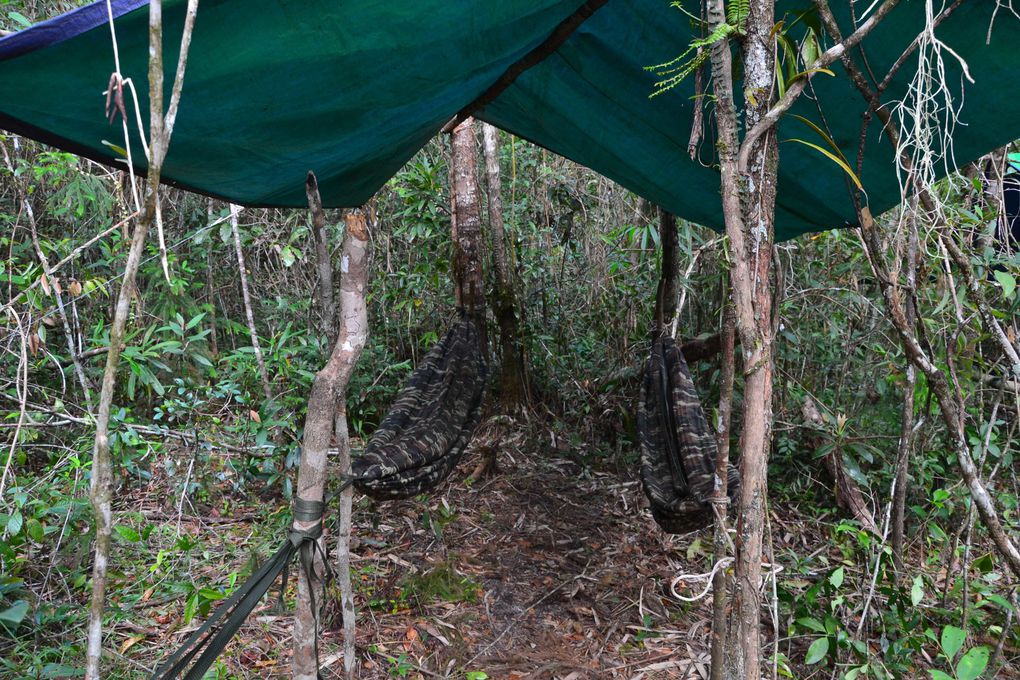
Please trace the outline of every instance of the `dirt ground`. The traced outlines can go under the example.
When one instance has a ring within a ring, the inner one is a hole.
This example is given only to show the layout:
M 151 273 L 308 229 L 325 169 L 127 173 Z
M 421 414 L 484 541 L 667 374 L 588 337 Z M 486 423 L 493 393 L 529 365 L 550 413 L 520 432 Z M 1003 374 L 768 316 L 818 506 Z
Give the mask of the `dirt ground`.
M 448 678 L 460 680 L 708 679 L 711 594 L 693 603 L 681 602 L 670 590 L 677 576 L 706 574 L 710 569 L 711 530 L 681 537 L 665 535 L 653 521 L 637 478 L 637 465 L 601 465 L 543 427 L 508 427 L 478 436 L 457 470 L 435 492 L 412 500 L 374 503 L 356 494 L 352 547 L 357 616 L 358 678 Z M 279 612 L 274 597 L 267 597 L 223 654 L 215 679 L 289 677 L 291 614 Z M 797 578 L 783 584 L 794 589 L 826 577 L 840 557 L 830 538 L 838 518 L 827 513 L 801 514 L 794 505 L 770 512 L 774 555 L 802 555 Z M 229 531 L 222 539 L 243 546 L 273 546 L 281 540 L 259 520 L 274 510 L 279 522 L 286 514 L 286 501 L 278 499 L 262 508 L 256 502 L 239 514 L 243 519 L 186 522 L 184 528 L 195 535 Z M 165 626 L 144 636 L 148 666 L 177 647 L 200 620 L 181 628 L 182 603 L 163 604 L 148 615 Z M 320 655 L 323 678 L 342 678 L 342 623 L 335 602 L 327 601 Z M 481 458 L 479 446 L 498 450 L 498 467 L 473 483 L 470 478 Z M 763 612 L 764 654 L 771 656 L 773 630 L 786 631 L 789 621 L 771 621 L 769 611 Z M 781 649 L 790 659 L 802 659 L 811 639 L 781 637 Z M 707 577 L 675 584 L 678 593 L 692 597 L 706 588 Z M 803 678 L 835 678 L 824 664 L 804 669 Z M 772 593 L 767 582 L 766 603 Z
M 352 547 L 357 616 L 357 648 L 360 678 L 513 678 L 576 680 L 587 678 L 707 678 L 711 595 L 691 606 L 670 595 L 670 583 L 677 574 L 709 571 L 710 533 L 670 538 L 653 523 L 634 468 L 625 473 L 599 472 L 564 453 L 565 444 L 547 431 L 538 442 L 534 431 L 518 431 L 483 443 L 498 450 L 498 466 L 473 483 L 470 477 L 480 459 L 478 437 L 451 478 L 430 495 L 411 500 L 374 503 L 356 495 Z M 289 676 L 290 614 L 279 615 L 273 597 L 267 597 L 224 653 L 218 677 L 259 678 Z M 327 606 L 320 655 L 324 677 L 342 677 L 342 625 L 337 606 Z M 161 655 L 176 647 L 199 621 L 184 629 L 174 623 L 181 615 L 163 605 L 152 617 L 169 625 L 152 640 L 152 654 Z M 197 518 L 184 526 L 194 532 L 228 530 L 243 541 L 258 530 L 237 520 L 226 525 Z M 242 513 L 257 523 L 259 508 Z M 700 591 L 705 580 L 691 584 Z M 679 592 L 692 592 L 683 583 Z

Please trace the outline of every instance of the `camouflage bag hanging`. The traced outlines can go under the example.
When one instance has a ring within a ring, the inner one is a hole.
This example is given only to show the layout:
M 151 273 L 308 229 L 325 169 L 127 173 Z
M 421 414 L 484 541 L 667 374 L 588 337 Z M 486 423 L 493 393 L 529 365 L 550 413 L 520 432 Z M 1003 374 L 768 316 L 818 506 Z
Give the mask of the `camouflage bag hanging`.
M 352 462 L 352 482 L 358 490 L 376 499 L 408 498 L 426 491 L 445 479 L 456 466 L 479 421 L 481 404 L 487 381 L 487 365 L 481 349 L 478 330 L 469 318 L 462 317 L 424 358 L 399 394 L 393 406 L 368 443 L 364 453 Z
M 690 532 L 710 525 L 714 519 L 710 502 L 715 483 L 715 460 L 717 446 L 714 434 L 705 416 L 683 355 L 673 339 L 666 335 L 660 335 L 653 344 L 652 352 L 644 370 L 637 422 L 641 451 L 641 479 L 654 518 L 664 531 L 676 534 Z M 738 494 L 740 481 L 736 468 L 731 465 L 728 470 L 728 495 L 732 503 Z

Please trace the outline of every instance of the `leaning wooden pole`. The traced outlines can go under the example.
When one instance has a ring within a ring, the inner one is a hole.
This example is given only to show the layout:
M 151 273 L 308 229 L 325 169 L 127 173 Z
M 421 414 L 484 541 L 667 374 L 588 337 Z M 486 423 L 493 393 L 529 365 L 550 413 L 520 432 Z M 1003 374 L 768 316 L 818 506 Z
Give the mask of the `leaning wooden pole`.
M 346 217 L 346 235 L 341 257 L 340 321 L 337 338 L 327 364 L 315 375 L 309 397 L 298 477 L 296 498 L 305 504 L 322 503 L 326 484 L 327 453 L 334 430 L 337 405 L 345 400 L 346 388 L 368 336 L 366 293 L 368 276 L 369 236 L 365 214 L 351 211 Z M 318 676 L 317 648 L 319 609 L 323 600 L 323 551 L 317 551 L 313 559 L 314 567 L 310 572 L 299 568 L 293 638 L 292 677 L 296 680 L 316 680 Z M 297 530 L 313 529 L 321 519 L 304 518 L 296 511 L 294 525 Z M 346 437 L 337 439 L 340 447 L 350 447 Z M 353 658 L 345 659 L 345 667 L 353 668 Z M 349 448 L 343 454 L 349 459 Z
M 95 521 L 95 536 L 91 599 L 88 623 L 85 680 L 97 680 L 101 677 L 102 627 L 113 520 L 112 512 L 113 474 L 109 440 L 109 424 L 120 356 L 132 294 L 147 234 L 157 215 L 159 182 L 178 108 L 198 4 L 198 0 L 189 0 L 182 34 L 180 52 L 169 106 L 164 118 L 163 93 L 162 27 L 162 0 L 151 0 L 149 7 L 149 67 L 148 71 L 150 108 L 149 149 L 146 192 L 142 213 L 135 224 L 110 332 L 110 339 L 97 413 L 90 487 L 90 495 Z

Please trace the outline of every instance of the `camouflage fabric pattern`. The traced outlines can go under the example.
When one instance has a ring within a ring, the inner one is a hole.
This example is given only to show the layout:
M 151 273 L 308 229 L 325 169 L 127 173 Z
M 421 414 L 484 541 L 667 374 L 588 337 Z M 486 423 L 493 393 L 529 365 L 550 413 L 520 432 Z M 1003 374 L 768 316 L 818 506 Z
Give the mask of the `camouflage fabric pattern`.
M 671 337 L 663 336 L 655 340 L 650 357 L 644 369 L 637 422 L 641 451 L 641 481 L 655 520 L 667 533 L 686 533 L 706 527 L 713 522 L 713 512 L 709 502 L 715 487 L 715 460 L 717 446 L 714 433 L 706 418 L 682 353 Z M 728 470 L 728 495 L 732 503 L 739 493 L 740 478 L 736 468 L 731 465 Z
M 434 487 L 449 475 L 456 466 L 479 421 L 481 403 L 487 380 L 487 367 L 480 345 L 478 332 L 472 321 L 465 317 L 458 321 L 420 363 L 398 396 L 393 406 L 368 443 L 363 454 L 352 462 L 354 486 L 367 495 L 380 500 L 412 497 Z

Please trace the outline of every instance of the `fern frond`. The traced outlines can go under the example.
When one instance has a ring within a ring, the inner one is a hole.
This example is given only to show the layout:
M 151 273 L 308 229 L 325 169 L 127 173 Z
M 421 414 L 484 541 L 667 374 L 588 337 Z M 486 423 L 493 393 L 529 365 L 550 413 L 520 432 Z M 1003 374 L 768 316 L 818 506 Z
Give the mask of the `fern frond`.
M 727 23 L 734 28 L 737 33 L 744 34 L 749 11 L 750 0 L 729 0 L 726 10 Z

